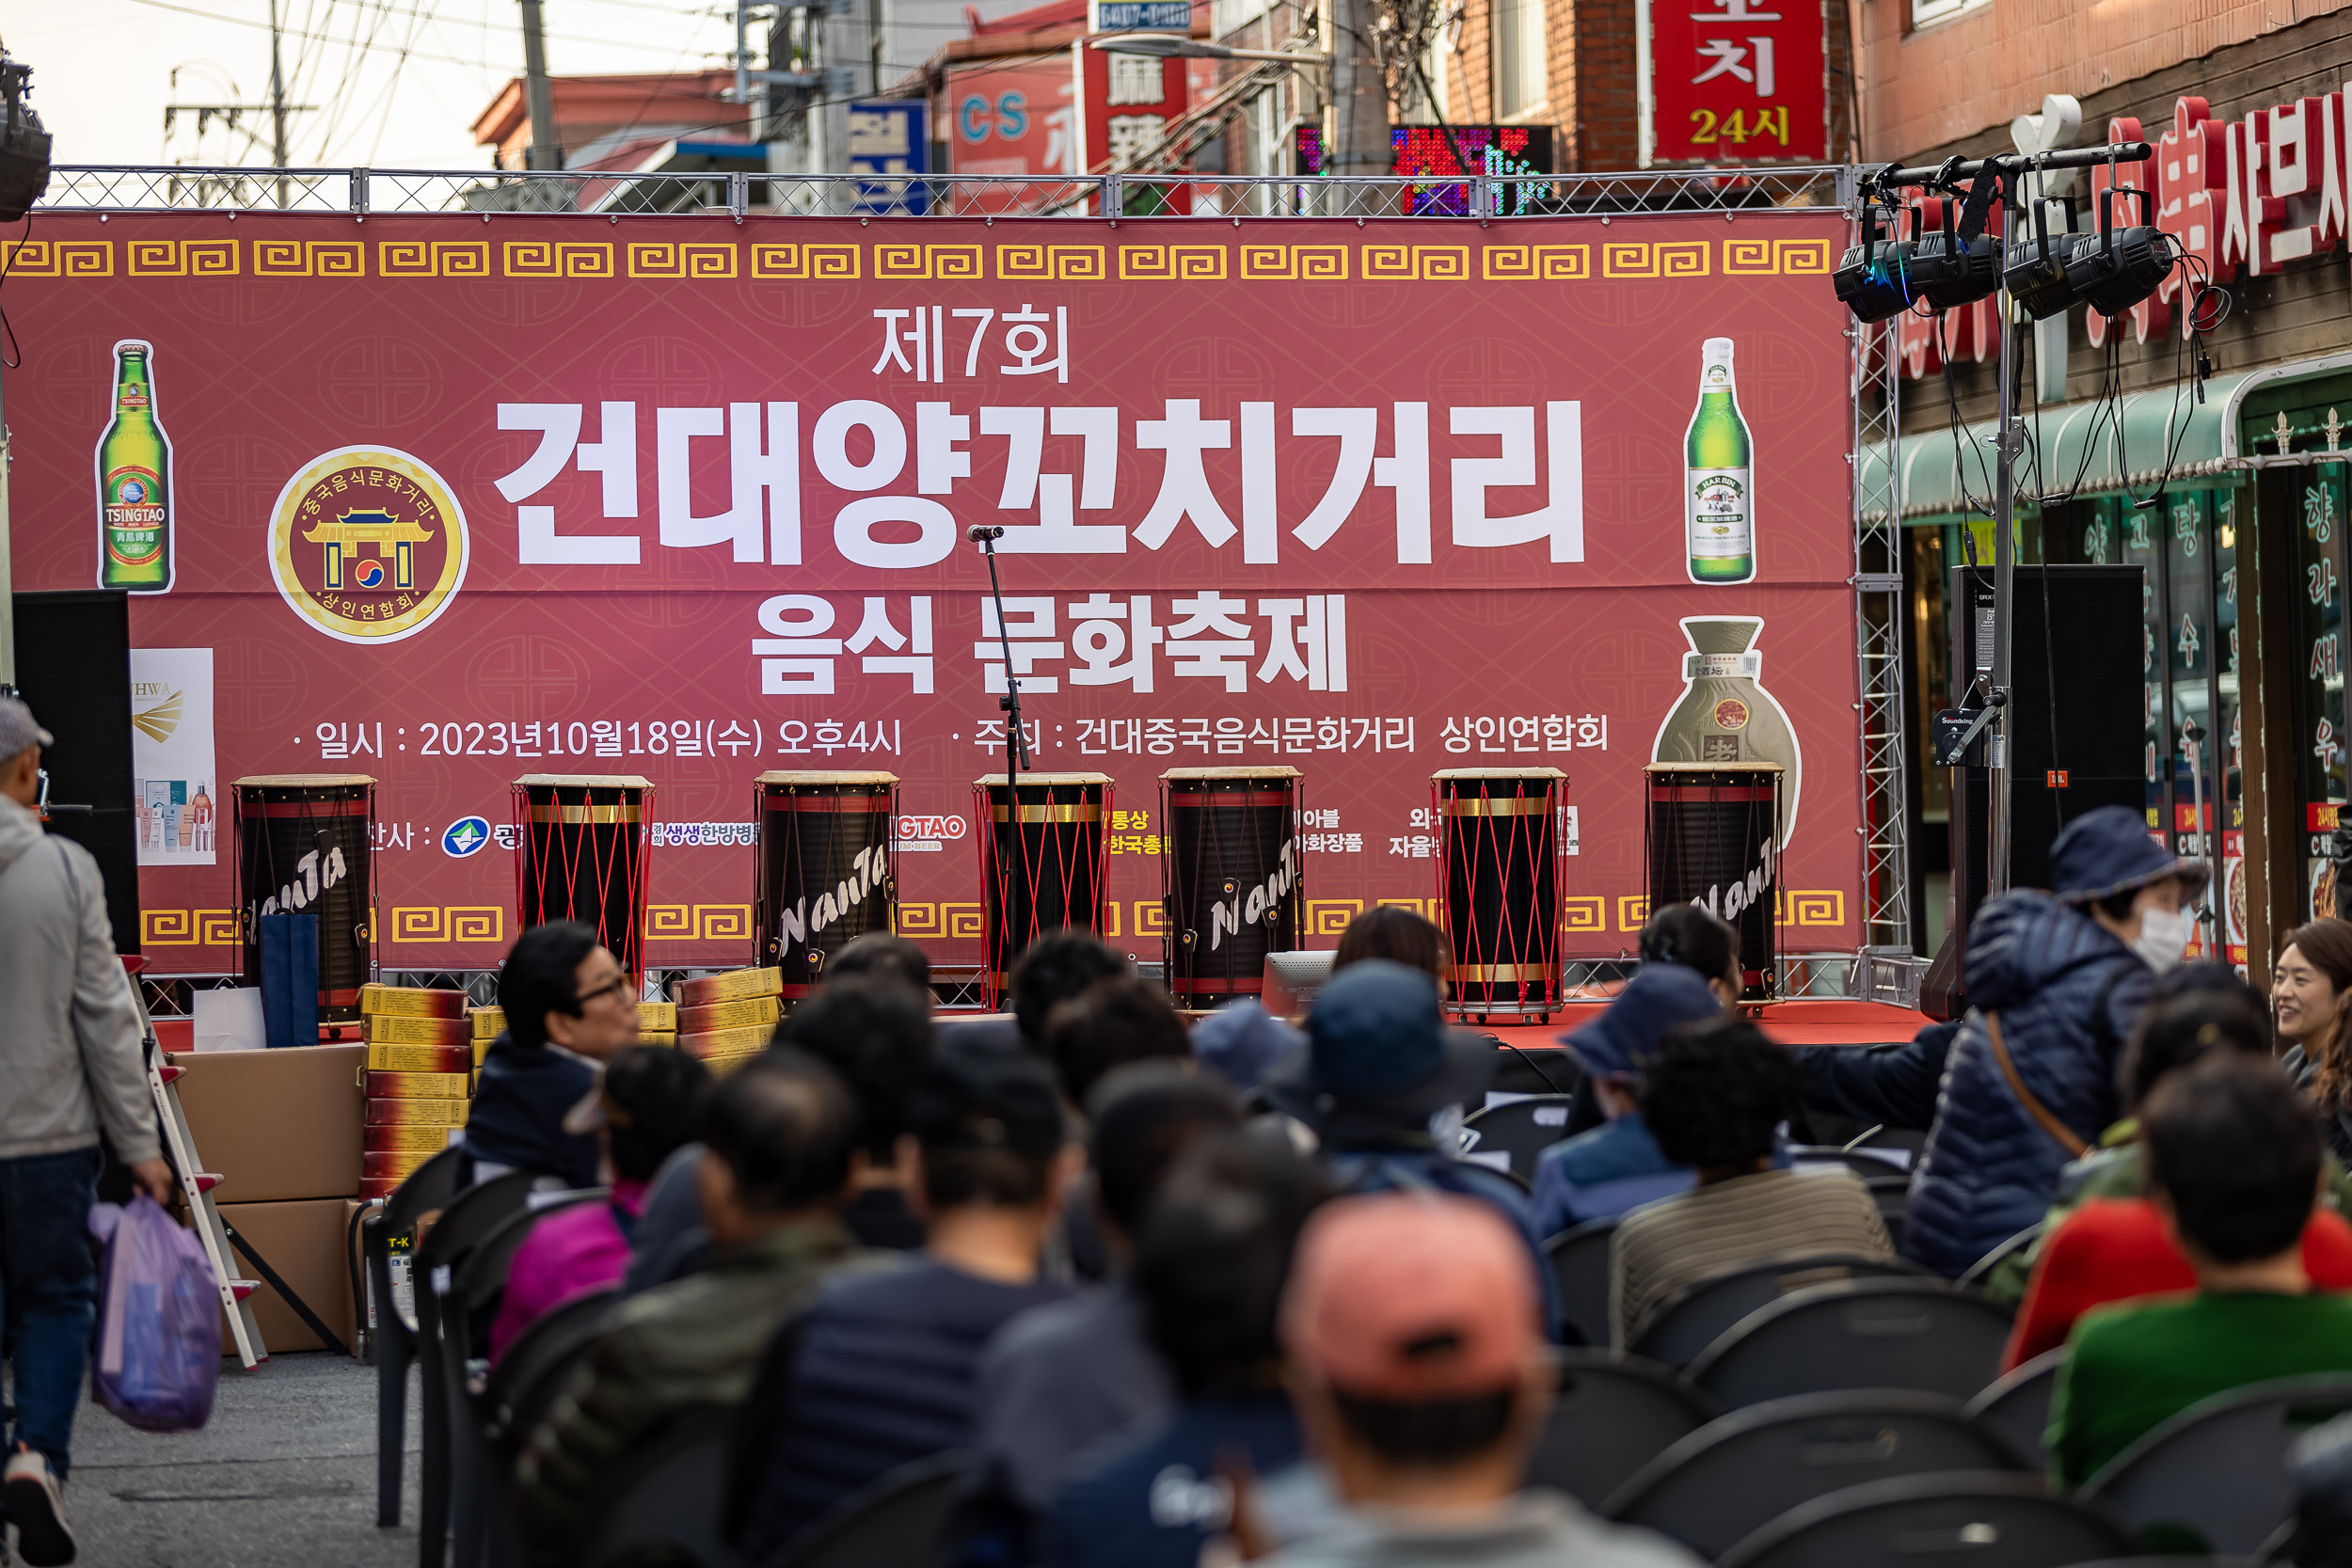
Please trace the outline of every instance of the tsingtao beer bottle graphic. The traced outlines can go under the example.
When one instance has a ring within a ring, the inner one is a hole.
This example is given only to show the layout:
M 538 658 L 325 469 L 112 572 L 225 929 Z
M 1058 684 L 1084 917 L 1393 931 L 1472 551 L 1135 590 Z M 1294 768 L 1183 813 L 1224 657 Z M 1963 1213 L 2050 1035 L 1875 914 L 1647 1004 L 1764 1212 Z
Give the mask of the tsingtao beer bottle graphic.
M 1698 402 L 1686 436 L 1685 501 L 1689 576 L 1701 584 L 1745 582 L 1755 576 L 1752 443 L 1749 429 L 1739 408 L 1734 381 L 1732 339 L 1712 337 L 1704 342 Z
M 115 344 L 114 414 L 96 452 L 101 554 L 100 586 L 147 594 L 163 594 L 171 588 L 173 570 L 170 490 L 170 446 L 156 414 L 151 369 L 152 348 L 146 341 L 125 340 Z

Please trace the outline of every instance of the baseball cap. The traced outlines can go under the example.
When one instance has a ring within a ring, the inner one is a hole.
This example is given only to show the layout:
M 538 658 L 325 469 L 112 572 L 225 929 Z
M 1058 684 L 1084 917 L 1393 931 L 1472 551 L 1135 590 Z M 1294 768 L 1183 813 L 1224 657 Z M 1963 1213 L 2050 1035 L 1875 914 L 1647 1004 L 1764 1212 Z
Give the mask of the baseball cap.
M 1395 962 L 1375 959 L 1350 965 L 1320 990 L 1308 1019 L 1306 1049 L 1275 1065 L 1262 1082 L 1263 1092 L 1273 1106 L 1325 1132 L 1351 1111 L 1370 1119 L 1420 1123 L 1449 1105 L 1479 1099 L 1491 1080 L 1493 1049 L 1483 1041 L 1454 1037 L 1444 1022 L 1434 980 L 1426 974 Z
M 1556 1037 L 1576 1055 L 1589 1072 L 1602 1077 L 1643 1072 L 1665 1034 L 1678 1024 L 1721 1016 L 1724 1009 L 1697 971 L 1673 962 L 1643 965 L 1596 1021 Z
M 1337 1200 L 1319 1209 L 1303 1230 L 1281 1307 L 1282 1339 L 1288 1354 L 1337 1391 L 1361 1398 L 1411 1402 L 1489 1394 L 1516 1385 L 1540 1338 L 1536 1285 L 1526 1243 L 1486 1202 L 1454 1195 L 1417 1192 L 1382 1194 Z
M 1052 1155 L 1060 1149 L 1066 1135 L 1059 1094 L 1049 1068 L 1021 1049 L 978 1044 L 941 1048 L 908 1099 L 907 1125 L 926 1151 L 946 1148 L 1005 1148 L 1021 1155 Z
M 13 758 L 29 746 L 53 747 L 55 743 L 52 734 L 39 725 L 29 706 L 22 698 L 12 695 L 0 696 L 0 759 Z
M 2097 808 L 2067 823 L 2051 847 L 2052 893 L 2062 901 L 2076 904 L 2099 900 L 2169 877 L 2179 878 L 2189 894 L 2204 887 L 2211 873 L 2204 862 L 2179 857 L 2152 836 L 2142 812 L 2119 805 Z

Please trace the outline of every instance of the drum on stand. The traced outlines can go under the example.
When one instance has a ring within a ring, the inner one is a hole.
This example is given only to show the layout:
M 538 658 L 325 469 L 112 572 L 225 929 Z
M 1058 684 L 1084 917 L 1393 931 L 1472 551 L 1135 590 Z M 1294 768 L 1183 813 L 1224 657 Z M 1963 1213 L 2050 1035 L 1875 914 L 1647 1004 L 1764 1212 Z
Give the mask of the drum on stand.
M 1165 930 L 1164 944 L 1166 981 L 1181 1008 L 1212 1008 L 1263 991 L 1265 955 L 1296 947 L 1304 898 L 1295 834 L 1300 773 L 1291 767 L 1172 769 L 1161 775 Z
M 977 779 L 973 785 L 984 903 L 985 981 L 992 1006 L 1002 1006 L 1012 963 L 1040 934 L 1071 926 L 1099 934 L 1103 930 L 1107 823 L 1113 781 L 1104 774 L 1032 772 L 1020 775 L 1010 800 L 1003 773 Z
M 1647 765 L 1646 886 L 1650 910 L 1674 901 L 1694 904 L 1724 919 L 1737 933 L 1743 995 L 1758 999 L 1775 994 L 1778 986 L 1777 879 L 1783 768 L 1777 764 L 1657 763 Z
M 1545 1022 L 1563 1004 L 1559 941 L 1560 903 L 1565 873 L 1561 815 L 1566 779 L 1556 768 L 1444 769 L 1432 774 L 1433 804 L 1438 828 L 1438 882 L 1452 963 L 1450 1010 L 1480 1020 L 1530 1017 Z
M 517 916 L 520 928 L 568 919 L 590 927 L 633 981 L 643 980 L 649 823 L 655 802 L 652 782 L 634 775 L 525 775 L 511 785 L 517 841 Z
M 759 824 L 755 913 L 758 944 L 754 965 L 782 969 L 782 995 L 787 1006 L 814 991 L 834 955 L 858 936 L 893 930 L 896 888 L 894 834 L 898 778 L 888 772 L 832 771 L 770 771 L 756 779 L 755 820 Z
M 318 1015 L 322 1023 L 358 1021 L 360 988 L 373 978 L 374 778 L 363 775 L 304 774 L 246 777 L 232 783 L 244 976 L 248 987 L 262 985 L 259 918 L 266 913 L 309 911 L 317 915 L 319 950 Z

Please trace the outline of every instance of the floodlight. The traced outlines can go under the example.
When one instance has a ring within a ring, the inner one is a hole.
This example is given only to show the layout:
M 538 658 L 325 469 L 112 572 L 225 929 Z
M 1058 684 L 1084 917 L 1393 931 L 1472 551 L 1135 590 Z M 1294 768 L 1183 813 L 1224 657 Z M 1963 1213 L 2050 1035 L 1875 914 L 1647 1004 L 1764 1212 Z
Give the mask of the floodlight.
M 2093 241 L 2062 230 L 2053 238 L 2047 210 L 2054 206 L 2063 211 L 2066 204 L 2061 198 L 2048 197 L 2034 202 L 2030 235 L 2023 235 L 2009 248 L 2003 280 L 2015 300 L 2035 321 L 2059 314 L 2071 308 L 2079 297 L 2068 279 L 2069 264 L 2079 245 Z
M 1832 276 L 1836 295 L 1861 322 L 1873 323 L 1891 318 L 1908 308 L 1915 293 L 1907 272 L 1913 245 L 1906 241 L 1879 242 L 1879 216 L 1883 209 L 1875 202 L 1866 204 L 1862 216 L 1862 243 L 1848 249 Z
M 1998 240 L 1983 232 L 1985 217 L 2000 177 L 1989 168 L 1979 174 L 1971 190 L 1956 229 L 1951 199 L 1944 201 L 1941 229 L 1919 239 L 1911 256 L 1911 275 L 1915 290 L 1937 310 L 1955 309 L 1989 297 L 2001 283 L 2001 251 Z
M 0 224 L 21 220 L 46 190 L 50 171 L 52 139 L 27 101 L 32 67 L 12 60 L 0 49 L 0 99 L 5 99 L 5 119 L 0 121 Z
M 2159 229 L 2144 225 L 2117 231 L 2114 226 L 2114 201 L 2119 193 L 2141 198 L 2143 218 L 2151 214 L 2151 193 L 2136 186 L 2110 186 L 2100 193 L 2101 221 L 2097 237 L 2082 236 L 2065 268 L 2068 287 L 2091 309 L 2110 317 L 2122 314 L 2154 293 L 2175 264 L 2170 244 Z

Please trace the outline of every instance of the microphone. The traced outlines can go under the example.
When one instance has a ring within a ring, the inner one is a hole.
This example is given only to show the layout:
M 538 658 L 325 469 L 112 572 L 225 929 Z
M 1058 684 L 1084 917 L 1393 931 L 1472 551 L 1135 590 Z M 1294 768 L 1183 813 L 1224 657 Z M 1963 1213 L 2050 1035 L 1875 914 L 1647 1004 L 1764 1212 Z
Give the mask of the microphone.
M 977 544 L 996 540 L 1004 536 L 1005 530 L 1002 526 L 995 527 L 974 525 L 967 529 L 966 536 L 968 541 Z

